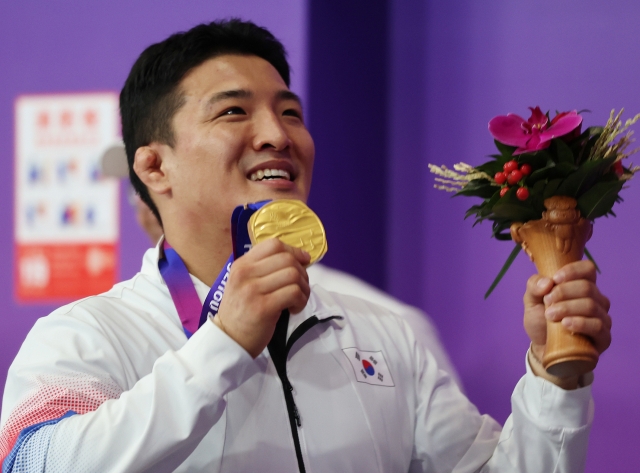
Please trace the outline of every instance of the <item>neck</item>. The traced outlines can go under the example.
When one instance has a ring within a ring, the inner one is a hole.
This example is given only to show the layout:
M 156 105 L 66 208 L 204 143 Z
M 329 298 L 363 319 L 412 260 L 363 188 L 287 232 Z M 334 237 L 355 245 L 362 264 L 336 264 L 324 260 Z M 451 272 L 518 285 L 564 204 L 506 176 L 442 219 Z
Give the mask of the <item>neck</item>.
M 172 231 L 165 229 L 165 238 L 180 256 L 189 272 L 207 285 L 211 287 L 224 266 L 232 250 L 231 233 L 228 228 L 217 234 L 212 235 L 205 232 L 191 231 Z

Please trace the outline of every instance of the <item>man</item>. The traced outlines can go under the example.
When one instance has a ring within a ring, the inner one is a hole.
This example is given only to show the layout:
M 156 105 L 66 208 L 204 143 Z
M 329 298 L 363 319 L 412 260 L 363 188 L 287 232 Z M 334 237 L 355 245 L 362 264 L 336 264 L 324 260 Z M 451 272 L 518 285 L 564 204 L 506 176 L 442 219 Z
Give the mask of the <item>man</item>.
M 433 322 L 428 315 L 419 309 L 402 302 L 350 274 L 334 269 L 319 263 L 316 263 L 306 268 L 311 287 L 316 284 L 327 290 L 343 294 L 356 296 L 382 306 L 399 315 L 406 321 L 413 331 L 417 341 L 430 351 L 440 368 L 447 372 L 461 388 L 461 382 L 455 369 L 439 338 L 438 332 Z M 130 194 L 130 202 L 134 210 L 137 223 L 148 237 L 152 245 L 156 245 L 163 236 L 163 230 L 153 212 L 136 194 Z M 101 158 L 101 166 L 102 174 L 109 177 L 124 178 L 129 176 L 126 152 L 123 144 L 116 144 L 107 148 Z
M 0 447 L 5 455 L 4 471 L 263 471 L 394 471 L 578 471 L 583 468 L 591 413 L 590 379 L 556 379 L 548 377 L 538 362 L 545 348 L 545 315 L 591 337 L 600 353 L 610 345 L 609 301 L 596 288 L 594 267 L 583 261 L 562 268 L 551 280 L 535 276 L 529 280 L 525 297 L 525 326 L 532 342 L 526 372 L 512 396 L 513 413 L 503 429 L 471 405 L 399 317 L 365 301 L 310 288 L 305 269 L 310 255 L 274 240 L 265 241 L 234 262 L 227 276 L 225 263 L 231 251 L 230 216 L 236 205 L 268 199 L 287 198 L 307 200 L 314 156 L 313 142 L 305 127 L 298 98 L 288 89 L 289 73 L 282 47 L 269 33 L 248 23 L 232 21 L 199 26 L 146 49 L 134 66 L 121 93 L 123 132 L 134 186 L 162 223 L 167 243 L 146 254 L 141 273 L 106 293 L 62 308 L 37 322 L 10 369 L 4 400 Z M 227 285 L 217 316 L 205 320 L 193 336 L 188 328 L 196 311 L 187 294 L 193 293 L 202 305 L 216 280 Z M 178 283 L 167 268 L 184 268 Z

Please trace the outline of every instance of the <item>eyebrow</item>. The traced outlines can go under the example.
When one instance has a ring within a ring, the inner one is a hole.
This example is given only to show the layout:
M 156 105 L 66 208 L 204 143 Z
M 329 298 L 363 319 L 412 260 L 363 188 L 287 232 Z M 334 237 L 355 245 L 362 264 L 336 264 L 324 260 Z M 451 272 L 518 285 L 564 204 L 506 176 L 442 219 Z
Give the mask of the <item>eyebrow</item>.
M 233 90 L 229 90 L 220 92 L 213 95 L 206 103 L 207 106 L 211 106 L 218 102 L 229 99 L 247 99 L 252 98 L 254 94 L 250 91 L 243 89 L 237 89 Z M 290 90 L 282 90 L 276 93 L 276 98 L 280 100 L 292 100 L 296 102 L 302 107 L 302 102 L 299 96 Z
M 302 106 L 302 101 L 298 95 L 293 92 L 289 90 L 282 90 L 277 93 L 277 98 L 283 100 L 292 100 L 296 102 L 301 106 Z
M 242 89 L 238 89 L 236 90 L 229 90 L 220 92 L 215 94 L 207 101 L 206 105 L 210 106 L 218 102 L 228 99 L 238 98 L 245 99 L 250 98 L 254 95 L 252 92 Z

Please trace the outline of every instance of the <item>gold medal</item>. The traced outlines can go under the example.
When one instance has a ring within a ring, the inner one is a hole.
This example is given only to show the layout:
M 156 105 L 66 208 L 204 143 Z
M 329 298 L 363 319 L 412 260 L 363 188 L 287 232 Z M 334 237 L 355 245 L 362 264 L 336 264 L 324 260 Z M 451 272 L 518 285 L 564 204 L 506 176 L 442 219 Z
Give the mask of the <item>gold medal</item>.
M 319 261 L 327 251 L 327 244 L 325 230 L 318 216 L 300 200 L 282 199 L 269 202 L 253 213 L 248 223 L 248 232 L 253 245 L 268 239 L 277 238 L 289 246 L 300 248 L 309 253 L 311 257 L 309 265 Z

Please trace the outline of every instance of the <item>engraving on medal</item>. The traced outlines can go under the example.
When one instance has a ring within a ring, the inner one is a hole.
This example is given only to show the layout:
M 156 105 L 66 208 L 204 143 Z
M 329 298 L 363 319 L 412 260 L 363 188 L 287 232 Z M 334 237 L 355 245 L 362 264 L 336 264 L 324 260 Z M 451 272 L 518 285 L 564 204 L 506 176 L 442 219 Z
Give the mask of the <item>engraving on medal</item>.
M 253 245 L 271 238 L 277 238 L 289 245 L 303 249 L 311 255 L 310 265 L 320 260 L 327 251 L 327 244 L 325 230 L 318 216 L 302 202 L 297 200 L 284 199 L 272 201 L 266 204 L 252 215 L 248 224 L 248 230 Z

